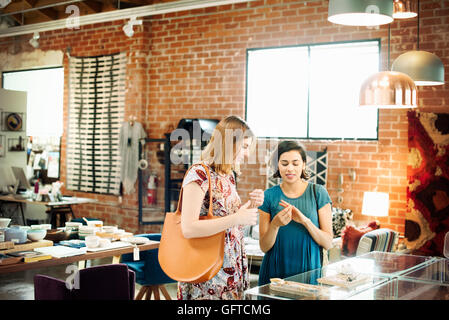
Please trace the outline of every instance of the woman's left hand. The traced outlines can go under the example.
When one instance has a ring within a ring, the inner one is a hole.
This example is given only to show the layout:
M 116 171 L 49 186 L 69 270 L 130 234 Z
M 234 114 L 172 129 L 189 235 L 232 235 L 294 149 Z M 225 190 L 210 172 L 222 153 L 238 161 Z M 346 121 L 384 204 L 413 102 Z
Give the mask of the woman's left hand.
M 264 201 L 264 191 L 260 189 L 256 189 L 249 193 L 249 194 L 252 208 L 256 208 L 262 205 Z
M 292 208 L 292 220 L 298 223 L 303 224 L 305 223 L 307 219 L 301 211 L 294 206 L 290 204 L 284 200 L 281 200 L 278 204 L 285 208 L 291 206 Z

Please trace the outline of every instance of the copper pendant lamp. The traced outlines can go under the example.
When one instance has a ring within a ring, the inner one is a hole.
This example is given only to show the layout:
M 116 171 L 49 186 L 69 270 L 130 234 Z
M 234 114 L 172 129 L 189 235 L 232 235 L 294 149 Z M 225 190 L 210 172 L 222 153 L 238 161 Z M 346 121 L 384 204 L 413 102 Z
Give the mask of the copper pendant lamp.
M 444 85 L 444 66 L 439 57 L 432 53 L 425 51 L 419 50 L 419 0 L 418 1 L 417 37 L 417 50 L 407 52 L 399 56 L 392 64 L 392 71 L 404 72 L 412 78 L 417 86 L 434 85 Z
M 393 18 L 396 19 L 405 19 L 412 18 L 417 16 L 417 5 L 416 0 L 394 0 L 393 6 L 394 4 Z
M 363 83 L 360 90 L 359 101 L 359 105 L 362 107 L 389 108 L 417 108 L 417 91 L 416 86 L 412 78 L 406 74 L 400 72 L 390 71 L 382 71 L 374 74 L 367 78 Z M 388 45 L 388 67 L 390 63 L 390 41 L 391 31 L 389 26 Z

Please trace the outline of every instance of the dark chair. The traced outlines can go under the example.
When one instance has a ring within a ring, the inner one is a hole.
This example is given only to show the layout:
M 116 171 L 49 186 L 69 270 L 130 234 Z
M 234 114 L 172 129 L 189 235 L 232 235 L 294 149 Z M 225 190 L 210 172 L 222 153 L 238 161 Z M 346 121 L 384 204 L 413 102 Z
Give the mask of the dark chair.
M 142 286 L 137 295 L 135 300 L 145 299 L 150 301 L 152 293 L 155 300 L 160 300 L 159 290 L 162 293 L 166 300 L 171 300 L 170 296 L 165 288 L 164 284 L 176 282 L 176 281 L 167 276 L 161 268 L 158 259 L 158 249 L 151 249 L 153 250 L 141 251 L 140 254 L 140 260 L 134 261 L 132 254 L 126 254 L 122 255 L 121 263 L 128 265 L 128 267 L 136 273 L 136 282 Z M 160 241 L 161 235 L 160 233 L 153 233 L 151 234 L 141 234 L 135 236 L 144 237 L 154 241 Z
M 72 290 L 68 289 L 64 281 L 43 275 L 35 275 L 34 280 L 35 300 L 133 300 L 135 289 L 135 273 L 124 264 L 110 264 L 106 265 L 96 266 L 80 270 L 78 276 L 78 282 L 75 281 L 75 286 Z
M 64 281 L 51 277 L 44 275 L 38 274 L 34 276 L 34 286 L 35 300 L 71 300 L 71 291 L 66 287 L 66 283 Z

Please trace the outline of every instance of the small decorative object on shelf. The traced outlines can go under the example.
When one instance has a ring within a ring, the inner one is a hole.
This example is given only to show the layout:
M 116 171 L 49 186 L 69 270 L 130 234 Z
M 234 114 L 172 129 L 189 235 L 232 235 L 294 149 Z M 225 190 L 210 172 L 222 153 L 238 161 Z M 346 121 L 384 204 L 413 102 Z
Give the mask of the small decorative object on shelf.
M 22 137 L 20 136 L 17 138 L 9 138 L 8 141 L 8 150 L 11 152 L 18 152 L 25 151 L 25 147 L 24 140 L 26 140 Z
M 24 131 L 24 113 L 8 111 L 2 111 L 1 128 L 2 131 L 10 131 L 19 132 Z
M 22 117 L 17 113 L 10 113 L 10 114 L 6 116 L 6 124 L 7 128 L 11 131 L 20 131 L 22 128 L 23 123 L 22 122 Z

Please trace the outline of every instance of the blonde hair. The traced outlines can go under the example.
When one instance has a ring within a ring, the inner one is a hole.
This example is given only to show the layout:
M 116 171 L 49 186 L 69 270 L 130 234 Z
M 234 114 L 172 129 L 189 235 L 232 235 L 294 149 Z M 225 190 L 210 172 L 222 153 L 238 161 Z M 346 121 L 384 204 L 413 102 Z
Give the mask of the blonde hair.
M 238 174 L 240 174 L 239 164 L 235 165 L 234 161 L 236 153 L 242 146 L 244 138 L 252 138 L 251 147 L 254 146 L 254 135 L 245 121 L 237 116 L 228 116 L 219 122 L 216 126 L 209 142 L 202 153 L 201 158 L 202 160 L 207 162 L 217 173 L 228 174 L 233 170 Z

